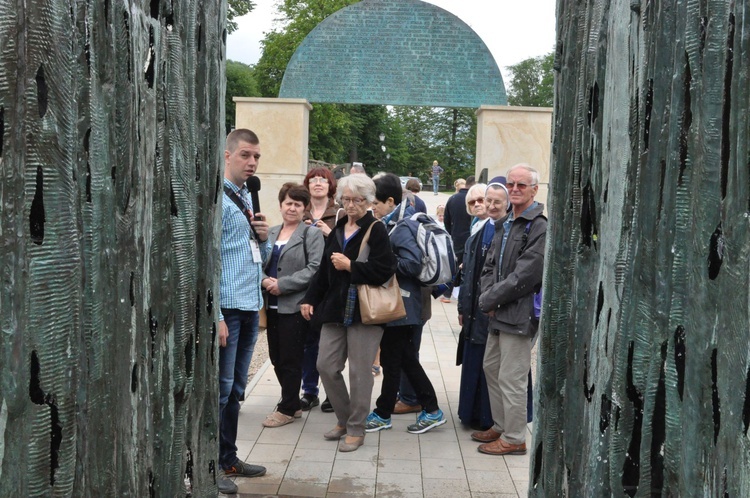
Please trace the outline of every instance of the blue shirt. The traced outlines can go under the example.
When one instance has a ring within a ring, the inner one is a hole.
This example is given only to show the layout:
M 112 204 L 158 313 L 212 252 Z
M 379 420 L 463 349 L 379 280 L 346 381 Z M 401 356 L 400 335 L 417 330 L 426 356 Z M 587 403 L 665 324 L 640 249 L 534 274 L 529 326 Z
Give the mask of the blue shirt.
M 251 241 L 254 237 L 246 217 L 228 196 L 224 192 L 222 202 L 221 271 L 220 288 L 220 308 L 248 311 L 257 311 L 264 305 L 261 293 L 262 260 L 266 259 L 270 249 L 268 241 L 262 242 L 258 241 L 261 257 L 261 261 L 254 261 L 251 248 Z M 252 201 L 248 191 L 244 185 L 241 189 L 225 178 L 224 185 L 232 189 L 252 212 Z M 219 320 L 223 320 L 223 315 L 219 310 Z

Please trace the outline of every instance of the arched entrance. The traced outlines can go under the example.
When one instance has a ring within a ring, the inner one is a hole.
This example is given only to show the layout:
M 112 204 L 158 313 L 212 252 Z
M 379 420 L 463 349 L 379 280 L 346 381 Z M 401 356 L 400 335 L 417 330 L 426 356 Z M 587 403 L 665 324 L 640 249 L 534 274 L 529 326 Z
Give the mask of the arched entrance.
M 454 15 L 436 6 L 417 0 L 364 0 L 338 11 L 319 24 L 300 45 L 287 66 L 278 99 L 236 98 L 236 126 L 252 128 L 261 136 L 263 160 L 259 174 L 264 186 L 261 197 L 262 206 L 274 205 L 274 192 L 286 181 L 297 181 L 307 172 L 308 156 L 307 144 L 310 102 L 478 108 L 476 173 L 488 168 L 490 176 L 503 173 L 509 166 L 518 162 L 528 162 L 539 169 L 541 178 L 540 201 L 546 200 L 549 165 L 551 126 L 551 109 L 508 107 L 504 83 L 497 64 L 485 44 L 471 28 Z M 271 217 L 275 214 L 263 207 Z

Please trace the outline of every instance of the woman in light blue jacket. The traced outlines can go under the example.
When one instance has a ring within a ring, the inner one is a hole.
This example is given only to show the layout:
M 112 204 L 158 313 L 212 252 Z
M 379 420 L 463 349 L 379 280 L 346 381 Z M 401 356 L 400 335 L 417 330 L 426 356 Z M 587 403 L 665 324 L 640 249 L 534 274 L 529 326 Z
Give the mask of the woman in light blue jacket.
M 301 380 L 304 345 L 309 331 L 309 322 L 300 315 L 300 303 L 313 277 L 319 268 L 324 248 L 324 238 L 321 231 L 302 222 L 304 213 L 310 201 L 310 193 L 304 186 L 291 183 L 283 184 L 279 194 L 280 207 L 283 223 L 269 229 L 268 240 L 273 250 L 265 265 L 262 286 L 265 291 L 267 314 L 267 333 L 270 358 L 282 390 L 281 400 L 274 411 L 267 416 L 263 423 L 264 427 L 278 427 L 293 422 L 296 417 L 301 416 L 299 390 Z

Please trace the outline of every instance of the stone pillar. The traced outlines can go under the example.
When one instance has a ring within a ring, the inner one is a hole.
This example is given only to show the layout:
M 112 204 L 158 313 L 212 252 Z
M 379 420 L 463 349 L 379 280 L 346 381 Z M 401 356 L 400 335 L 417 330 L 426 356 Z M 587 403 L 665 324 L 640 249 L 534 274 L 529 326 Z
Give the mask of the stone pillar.
M 540 174 L 540 187 L 536 199 L 546 205 L 548 192 L 550 155 L 552 108 L 544 108 L 502 106 L 481 106 L 477 112 L 477 138 L 476 171 L 477 179 L 484 168 L 488 168 L 488 179 L 498 175 L 504 175 L 509 167 L 521 162 L 526 163 L 538 170 Z
M 244 97 L 234 97 L 236 108 L 235 128 L 248 128 L 255 132 L 260 139 L 261 155 L 258 172 L 261 183 L 260 200 L 262 213 L 266 215 L 271 225 L 277 224 L 281 222 L 278 206 L 278 191 L 283 184 L 290 181 L 301 182 L 308 171 L 309 114 L 312 107 L 309 102 L 303 99 L 253 98 Z

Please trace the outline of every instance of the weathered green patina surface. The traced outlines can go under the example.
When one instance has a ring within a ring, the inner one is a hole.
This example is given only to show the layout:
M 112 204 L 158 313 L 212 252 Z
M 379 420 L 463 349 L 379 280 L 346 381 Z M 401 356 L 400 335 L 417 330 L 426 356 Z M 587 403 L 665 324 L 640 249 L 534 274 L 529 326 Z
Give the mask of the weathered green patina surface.
M 217 352 L 214 329 L 218 246 L 217 197 L 221 174 L 225 2 L 169 1 L 0 0 L 0 288 L 0 496 L 185 496 L 187 482 L 196 497 L 215 495 L 214 462 L 217 456 Z
M 365 0 L 340 10 L 319 24 L 303 41 L 287 66 L 279 94 L 280 98 L 304 98 L 311 102 L 433 106 L 438 107 L 478 107 L 482 105 L 507 105 L 506 92 L 498 66 L 485 44 L 471 28 L 455 16 L 436 6 L 417 0 Z
M 747 110 L 750 106 L 750 6 L 748 2 L 714 1 L 657 2 L 630 0 L 569 2 L 558 0 L 557 76 L 544 317 L 540 343 L 540 372 L 530 487 L 533 496 L 750 496 L 750 449 L 747 434 L 750 423 L 750 302 L 750 123 Z

